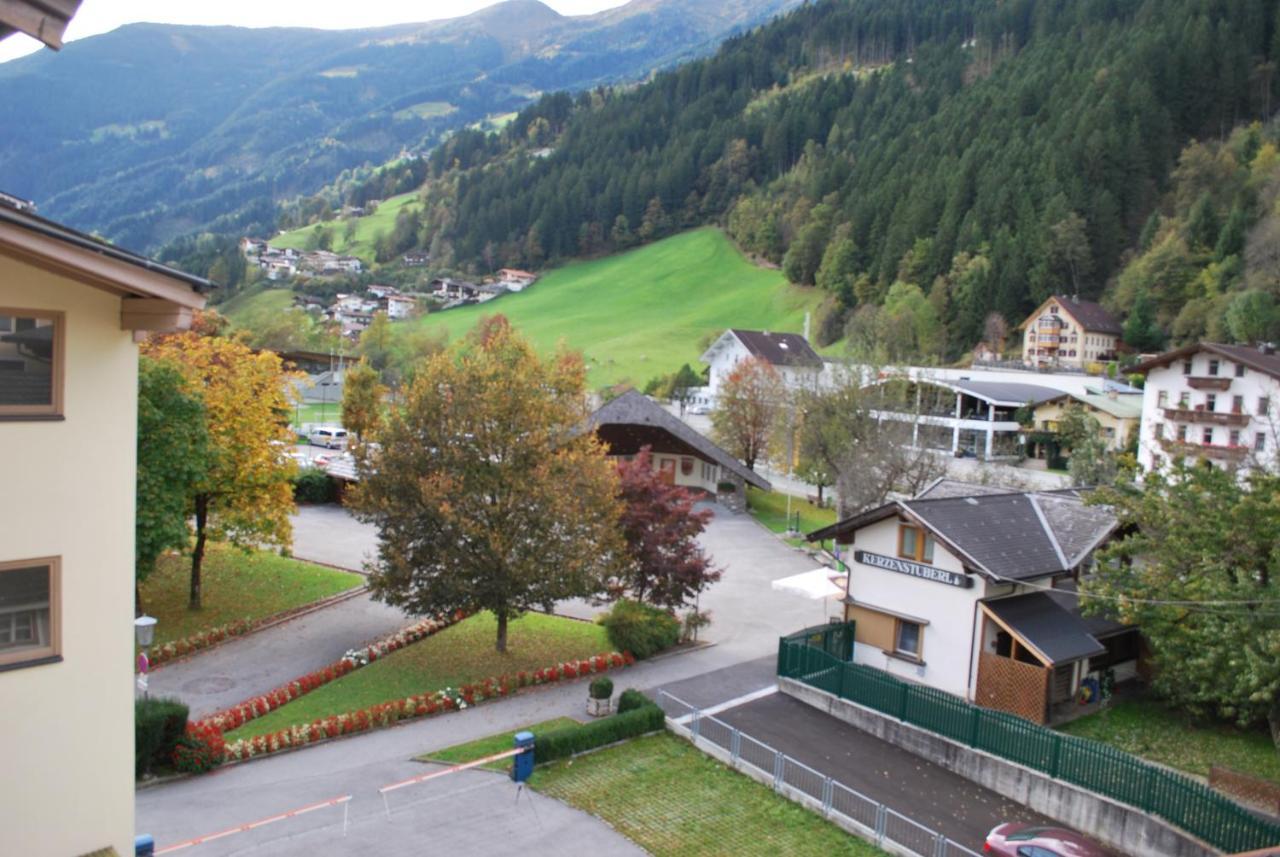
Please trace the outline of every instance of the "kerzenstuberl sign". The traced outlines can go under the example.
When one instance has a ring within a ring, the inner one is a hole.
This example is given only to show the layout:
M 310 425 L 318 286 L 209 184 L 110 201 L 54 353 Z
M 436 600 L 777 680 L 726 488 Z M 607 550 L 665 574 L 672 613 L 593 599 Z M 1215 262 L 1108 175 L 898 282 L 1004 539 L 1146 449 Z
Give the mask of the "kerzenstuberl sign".
M 861 551 L 855 551 L 854 560 L 863 564 L 961 588 L 968 588 L 972 586 L 972 578 L 967 575 L 933 567 L 898 558 Z

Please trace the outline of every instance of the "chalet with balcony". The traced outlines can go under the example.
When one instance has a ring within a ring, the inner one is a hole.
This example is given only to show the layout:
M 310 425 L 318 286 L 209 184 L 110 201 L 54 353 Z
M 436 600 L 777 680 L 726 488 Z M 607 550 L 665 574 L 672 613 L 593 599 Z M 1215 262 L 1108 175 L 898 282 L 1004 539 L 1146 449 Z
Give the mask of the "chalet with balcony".
M 848 566 L 845 618 L 855 623 L 854 661 L 941 690 L 984 706 L 1008 711 L 1040 723 L 1063 721 L 1081 711 L 1081 687 L 1098 688 L 1105 672 L 1116 682 L 1135 677 L 1139 645 L 1137 629 L 1081 612 L 1077 584 L 1090 565 L 1094 551 L 1108 539 L 1118 523 L 1109 509 L 1086 505 L 1076 492 L 998 493 L 976 487 L 964 496 L 950 483 L 937 483 L 917 498 L 888 503 L 809 534 L 809 541 L 835 540 Z
M 1023 322 L 1023 363 L 1039 368 L 1063 367 L 1080 369 L 1115 359 L 1122 332 L 1121 324 L 1105 309 L 1094 302 L 1059 295 L 1050 297 Z
M 1207 461 L 1219 467 L 1246 469 L 1274 464 L 1277 456 L 1277 404 L 1280 400 L 1280 357 L 1271 345 L 1254 346 L 1201 343 L 1168 352 L 1139 365 L 1133 371 L 1146 374 L 1138 461 L 1147 470 L 1163 468 L 1176 458 L 1194 458 Z

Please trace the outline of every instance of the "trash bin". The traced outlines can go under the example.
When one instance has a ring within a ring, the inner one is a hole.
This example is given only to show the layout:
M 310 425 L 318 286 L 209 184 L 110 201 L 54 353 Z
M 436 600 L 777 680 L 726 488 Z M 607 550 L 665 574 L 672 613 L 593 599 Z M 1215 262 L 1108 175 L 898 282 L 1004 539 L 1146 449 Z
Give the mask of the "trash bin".
M 155 851 L 154 838 L 149 833 L 135 836 L 135 857 L 153 857 Z
M 518 783 L 523 783 L 531 776 L 534 765 L 534 747 L 535 741 L 534 734 L 529 731 L 522 731 L 515 734 L 514 739 L 514 747 L 523 751 L 514 757 L 514 761 L 511 771 L 511 778 Z

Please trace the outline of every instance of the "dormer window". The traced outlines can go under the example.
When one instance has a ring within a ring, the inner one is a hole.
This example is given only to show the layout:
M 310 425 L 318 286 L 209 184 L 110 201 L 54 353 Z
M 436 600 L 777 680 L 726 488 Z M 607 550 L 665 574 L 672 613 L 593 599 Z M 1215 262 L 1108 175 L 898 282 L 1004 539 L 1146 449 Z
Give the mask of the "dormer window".
M 900 557 L 932 565 L 934 553 L 934 540 L 931 534 L 919 527 L 912 525 L 904 524 L 899 527 L 899 542 L 898 553 Z

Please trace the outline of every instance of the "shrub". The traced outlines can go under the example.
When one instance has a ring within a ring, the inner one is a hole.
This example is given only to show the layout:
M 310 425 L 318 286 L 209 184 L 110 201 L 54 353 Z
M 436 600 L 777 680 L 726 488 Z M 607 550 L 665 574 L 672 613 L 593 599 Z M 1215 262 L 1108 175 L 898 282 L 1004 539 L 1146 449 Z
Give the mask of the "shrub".
M 654 705 L 653 701 L 643 693 L 633 688 L 630 688 L 623 691 L 619 698 L 617 709 L 617 713 L 621 714 L 650 705 Z
M 221 764 L 226 758 L 226 743 L 220 731 L 214 726 L 203 723 L 188 723 L 184 733 L 173 750 L 172 759 L 174 769 L 186 773 L 203 773 Z
M 551 730 L 535 736 L 535 762 L 540 763 L 568 757 L 582 752 L 664 728 L 665 716 L 661 709 L 655 705 L 650 704 L 637 709 L 622 713 L 587 724 Z
M 169 763 L 175 746 L 183 734 L 188 714 L 188 706 L 175 699 L 161 698 L 148 698 L 135 701 L 135 775 L 140 776 L 150 770 L 153 765 L 165 766 Z
M 312 467 L 307 467 L 300 470 L 294 481 L 294 497 L 297 502 L 308 503 L 327 503 L 334 502 L 336 494 L 333 483 L 323 469 Z
M 591 698 L 599 700 L 608 699 L 612 696 L 613 690 L 613 681 L 607 677 L 600 677 L 591 682 L 589 688 L 589 694 Z
M 618 650 L 632 653 L 637 659 L 644 659 L 676 644 L 680 636 L 680 622 L 668 612 L 651 606 L 624 599 L 619 601 L 610 612 L 599 619 L 606 629 L 611 642 Z

